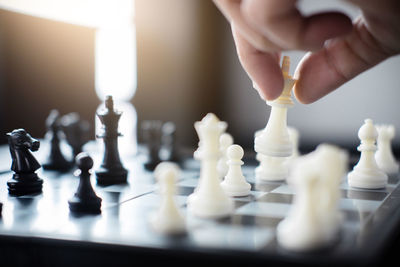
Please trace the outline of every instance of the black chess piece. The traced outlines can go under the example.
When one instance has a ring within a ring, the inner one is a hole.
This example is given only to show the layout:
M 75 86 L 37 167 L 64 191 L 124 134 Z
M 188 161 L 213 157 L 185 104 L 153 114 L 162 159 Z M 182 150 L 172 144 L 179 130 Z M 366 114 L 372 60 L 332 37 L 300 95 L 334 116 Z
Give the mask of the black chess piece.
M 147 161 L 145 162 L 144 167 L 148 170 L 154 170 L 157 165 L 161 162 L 160 153 L 161 148 L 162 128 L 163 122 L 156 120 L 148 120 L 142 122 L 141 126 L 143 138 L 146 144 L 148 153 Z
M 83 147 L 90 139 L 89 130 L 90 132 L 90 126 L 89 122 L 81 119 L 78 113 L 74 112 L 65 115 L 60 118 L 60 124 L 63 131 L 65 135 L 66 140 L 72 149 L 73 155 L 74 160 L 78 154 L 82 152 Z
M 45 162 L 41 165 L 44 169 L 61 171 L 68 171 L 72 166 L 71 162 L 67 161 L 61 151 L 60 146 L 60 137 L 61 131 L 60 120 L 59 122 L 60 116 L 58 110 L 52 110 L 49 115 L 46 121 L 46 124 L 48 131 L 46 135 L 50 142 L 50 151 Z
M 43 180 L 34 172 L 41 167 L 41 166 L 31 153 L 29 150 L 36 151 L 40 148 L 40 142 L 32 137 L 23 129 L 14 129 L 11 133 L 7 133 L 9 147 L 12 160 L 12 164 L 11 169 L 14 173 L 12 178 L 7 182 L 9 193 L 12 195 L 22 195 L 40 193 L 42 189 Z
M 104 142 L 104 155 L 102 163 L 99 169 L 96 170 L 96 175 L 98 184 L 103 185 L 119 184 L 127 182 L 127 176 L 128 172 L 123 166 L 120 159 L 118 148 L 118 137 L 122 135 L 118 131 L 118 123 L 122 113 L 114 110 L 114 105 L 113 101 L 112 96 L 107 96 L 105 101 L 105 105 L 106 109 L 101 112 L 97 114 L 102 124 L 102 132 L 95 137 L 102 138 Z
M 76 213 L 85 213 L 96 214 L 101 213 L 101 205 L 102 199 L 96 195 L 93 188 L 91 184 L 90 177 L 91 175 L 90 170 L 93 166 L 93 160 L 87 153 L 83 152 L 78 154 L 76 158 L 76 164 L 78 168 L 78 175 L 80 179 L 78 188 L 76 192 L 72 198 L 68 201 L 69 205 L 70 211 Z
M 165 122 L 162 127 L 162 144 L 164 148 L 166 151 L 166 156 L 165 160 L 168 161 L 174 162 L 179 164 L 181 163 L 181 159 L 178 148 L 176 138 L 176 125 L 172 122 L 168 121 L 170 122 Z

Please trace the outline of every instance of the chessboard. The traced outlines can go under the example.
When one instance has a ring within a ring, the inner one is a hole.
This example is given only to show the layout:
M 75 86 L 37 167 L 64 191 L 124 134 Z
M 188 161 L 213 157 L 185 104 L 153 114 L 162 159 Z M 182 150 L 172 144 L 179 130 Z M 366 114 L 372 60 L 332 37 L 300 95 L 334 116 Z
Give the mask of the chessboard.
M 284 182 L 257 182 L 254 177 L 254 171 L 256 164 L 251 155 L 244 159 L 243 174 L 251 185 L 251 195 L 244 197 L 234 197 L 235 208 L 233 214 L 225 218 L 213 220 L 197 218 L 186 212 L 187 199 L 198 183 L 200 164 L 189 156 L 182 164 L 182 172 L 177 185 L 176 202 L 186 218 L 188 230 L 186 234 L 177 236 L 165 236 L 154 231 L 149 223 L 149 217 L 159 208 L 160 198 L 153 173 L 142 166 L 146 160 L 146 155 L 140 151 L 137 155 L 123 158 L 124 166 L 129 170 L 128 183 L 120 185 L 101 186 L 96 184 L 96 180 L 92 176 L 92 183 L 97 195 L 102 198 L 101 215 L 74 215 L 69 212 L 68 201 L 77 189 L 79 179 L 74 174 L 74 170 L 64 173 L 40 169 L 37 174 L 44 180 L 42 193 L 22 196 L 12 196 L 8 194 L 6 183 L 12 176 L 12 172 L 3 168 L 0 176 L 0 200 L 3 204 L 2 216 L 0 223 L 1 262 L 14 266 L 31 264 L 41 266 L 101 264 L 116 266 L 121 263 L 132 265 L 136 263 L 145 264 L 168 262 L 187 265 L 213 263 L 241 263 L 247 265 L 276 263 L 318 265 L 330 264 L 361 265 L 373 264 L 380 261 L 398 233 L 400 222 L 400 189 L 399 176 L 390 176 L 386 189 L 372 190 L 353 189 L 348 186 L 344 177 L 340 187 L 341 196 L 339 206 L 344 219 L 337 240 L 332 246 L 319 251 L 304 253 L 290 252 L 280 247 L 276 240 L 276 227 L 280 221 L 284 219 L 292 203 L 294 191 Z M 84 149 L 93 157 L 96 167 L 101 161 L 100 146 L 95 142 L 91 142 Z M 1 168 L 10 163 L 8 147 L 2 146 L 0 150 Z M 46 143 L 42 141 L 42 151 L 46 151 Z M 37 151 L 39 160 L 43 156 Z

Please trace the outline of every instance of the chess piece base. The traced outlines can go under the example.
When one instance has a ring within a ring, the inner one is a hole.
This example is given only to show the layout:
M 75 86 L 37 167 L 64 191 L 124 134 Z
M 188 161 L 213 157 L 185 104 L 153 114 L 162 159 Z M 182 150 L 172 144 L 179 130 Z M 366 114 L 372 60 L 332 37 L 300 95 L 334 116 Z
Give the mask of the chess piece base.
M 292 251 L 311 251 L 322 250 L 327 249 L 335 243 L 340 235 L 340 231 L 339 227 L 335 226 L 329 227 L 324 227 L 320 229 L 306 227 L 307 224 L 299 224 L 294 222 L 289 219 L 285 219 L 278 225 L 277 230 L 277 234 L 276 238 L 280 246 Z
M 245 183 L 238 185 L 229 185 L 226 183 L 222 182 L 221 185 L 221 186 L 226 194 L 231 197 L 238 197 L 247 196 L 250 194 L 251 186 L 250 184 L 246 183 Z
M 75 196 L 68 201 L 69 205 L 69 208 L 71 212 L 80 213 L 84 213 L 97 214 L 101 213 L 101 198 L 95 198 L 84 200 L 81 199 Z
M 284 181 L 288 176 L 288 170 L 286 169 L 279 169 L 275 170 L 263 168 L 262 166 L 258 166 L 255 170 L 255 174 L 256 180 L 261 181 Z
M 367 173 L 354 169 L 353 171 L 348 174 L 348 184 L 352 187 L 368 189 L 377 189 L 384 188 L 387 184 L 388 178 L 386 174 L 384 172 L 377 170 L 371 173 Z
M 43 180 L 41 178 L 40 179 L 36 173 L 22 174 L 15 173 L 12 178 L 7 182 L 9 194 L 18 196 L 39 193 L 43 192 L 42 191 Z
M 203 218 L 222 218 L 228 216 L 232 213 L 234 207 L 233 200 L 229 198 L 226 198 L 226 201 L 214 202 L 216 201 L 207 201 L 207 199 L 201 198 L 197 191 L 189 196 L 187 205 L 190 213 L 196 216 Z
M 95 172 L 96 176 L 97 182 L 100 185 L 107 185 L 120 184 L 127 183 L 127 177 L 128 171 L 125 169 L 121 167 L 117 168 L 107 168 L 101 167 Z

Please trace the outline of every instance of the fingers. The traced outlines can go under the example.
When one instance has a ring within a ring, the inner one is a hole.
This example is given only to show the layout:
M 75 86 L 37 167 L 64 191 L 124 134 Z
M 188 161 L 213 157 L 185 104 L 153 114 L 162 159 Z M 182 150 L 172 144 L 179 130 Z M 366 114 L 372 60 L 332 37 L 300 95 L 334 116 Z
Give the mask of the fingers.
M 232 25 L 232 30 L 240 62 L 253 82 L 254 86 L 258 91 L 261 97 L 266 100 L 272 100 L 278 97 L 282 93 L 283 87 L 283 78 L 281 69 L 279 63 L 279 53 L 267 53 L 261 52 L 252 46 L 241 34 L 241 32 L 237 31 L 235 25 Z
M 241 34 L 252 46 L 261 51 L 269 51 L 273 50 L 277 51 L 281 49 L 279 47 L 249 25 L 247 21 L 244 18 L 241 12 L 240 7 L 242 0 L 214 0 L 214 2 L 231 24 L 235 24 L 235 30 L 241 33 Z
M 295 72 L 295 78 L 298 79 L 294 88 L 294 92 L 297 99 L 304 104 L 312 103 L 321 98 L 362 72 L 374 66 L 391 55 L 384 51 L 370 34 L 361 20 L 356 21 L 354 29 L 350 35 L 345 38 L 333 40 L 327 43 L 323 49 L 317 52 L 307 54 L 299 64 Z
M 266 1 L 262 0 L 214 0 L 215 3 L 231 23 L 235 23 L 235 26 L 244 38 L 256 48 L 261 51 L 268 52 L 274 52 L 291 49 L 310 50 L 315 50 L 321 48 L 326 40 L 336 37 L 344 35 L 350 32 L 352 28 L 352 24 L 350 19 L 342 13 L 334 12 L 319 13 L 308 17 L 303 17 L 296 7 L 297 0 L 284 0 L 274 1 L 270 0 Z
M 341 13 L 335 12 L 328 12 L 316 14 L 308 17 L 303 17 L 296 6 L 296 0 L 263 1 L 255 0 L 245 0 L 241 6 L 243 15 L 250 25 L 259 31 L 271 41 L 285 50 L 291 49 L 314 50 L 321 48 L 326 40 L 336 37 L 344 35 L 350 32 L 352 28 L 352 22 L 348 17 Z

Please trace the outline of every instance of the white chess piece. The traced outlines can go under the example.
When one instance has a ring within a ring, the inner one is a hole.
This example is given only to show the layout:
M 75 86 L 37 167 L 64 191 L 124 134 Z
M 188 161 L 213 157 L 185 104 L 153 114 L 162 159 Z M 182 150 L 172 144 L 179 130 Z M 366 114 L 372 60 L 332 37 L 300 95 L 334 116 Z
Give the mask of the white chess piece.
M 209 113 L 199 122 L 195 122 L 195 128 L 200 140 L 200 146 L 196 153 L 196 158 L 201 160 L 200 178 L 197 186 L 192 194 L 188 198 L 187 203 L 188 211 L 195 216 L 207 218 L 216 218 L 228 216 L 234 209 L 233 201 L 223 190 L 220 184 L 217 168 L 217 163 L 220 156 L 219 145 L 219 140 L 220 136 L 226 129 L 226 123 L 219 121 L 215 114 Z
M 228 164 L 229 168 L 224 180 L 221 184 L 223 189 L 229 196 L 234 197 L 246 196 L 250 194 L 251 185 L 248 183 L 243 175 L 241 168 L 241 165 L 243 165 L 243 161 L 241 160 L 244 154 L 243 148 L 238 145 L 232 145 L 227 149 Z
M 271 113 L 267 125 L 261 134 L 255 140 L 255 151 L 264 155 L 275 157 L 288 157 L 292 155 L 293 149 L 293 145 L 289 137 L 287 126 L 287 109 L 294 104 L 291 98 L 291 91 L 295 81 L 289 74 L 290 61 L 289 57 L 285 56 L 282 63 L 282 71 L 284 79 L 284 88 L 280 97 L 273 101 L 267 101 L 267 104 L 271 106 Z
M 224 178 L 228 171 L 228 167 L 227 160 L 228 162 L 227 153 L 227 148 L 233 144 L 233 137 L 228 133 L 223 133 L 220 137 L 219 141 L 221 156 L 218 162 L 217 167 L 221 180 Z
M 299 139 L 300 137 L 299 132 L 296 128 L 289 126 L 286 128 L 288 129 L 289 137 L 293 145 L 293 152 L 291 156 L 290 156 L 288 160 L 290 161 L 294 160 L 298 157 L 300 156 L 299 145 Z
M 305 156 L 300 157 L 296 162 L 292 175 L 288 180 L 289 185 L 293 187 L 295 192 L 293 203 L 286 218 L 280 222 L 277 228 L 277 241 L 283 247 L 290 250 L 301 251 L 311 250 L 326 246 L 333 242 L 339 230 L 341 219 L 338 207 L 338 201 L 340 197 L 339 190 L 339 184 L 344 173 L 347 159 L 346 154 L 341 150 L 331 145 L 322 144 L 313 152 Z
M 180 234 L 185 233 L 186 229 L 186 225 L 185 220 L 183 216 L 177 206 L 174 200 L 174 196 L 176 189 L 176 183 L 178 171 L 174 165 L 170 164 L 166 164 L 159 166 L 161 163 L 156 167 L 160 166 L 157 171 L 155 172 L 156 178 L 160 187 L 161 202 L 158 210 L 151 219 L 151 223 L 154 230 L 160 233 L 165 234 Z
M 260 162 L 259 166 L 255 168 L 255 175 L 256 181 L 281 181 L 285 180 L 288 176 L 289 172 L 288 166 L 287 157 L 273 157 L 269 156 L 259 153 L 256 154 L 256 159 Z M 255 138 L 261 134 L 262 130 L 255 132 Z
M 173 171 L 176 178 L 178 180 L 181 174 L 181 170 L 178 164 L 174 162 L 168 161 L 163 161 L 157 165 L 153 172 L 154 177 L 155 177 L 157 182 L 158 182 L 157 178 L 161 177 L 162 171 L 166 169 Z
M 259 162 L 260 162 L 259 166 L 255 168 L 255 176 L 257 181 L 282 181 L 286 179 L 289 175 L 288 162 L 287 163 L 288 158 L 284 157 L 273 157 L 265 155 L 258 153 L 256 157 Z
M 378 167 L 382 170 L 387 174 L 394 174 L 398 173 L 399 169 L 399 165 L 394 156 L 392 152 L 391 146 L 391 142 L 395 135 L 395 127 L 392 125 L 378 125 L 376 126 L 378 133 L 377 146 L 377 150 L 375 153 L 375 157 Z
M 376 162 L 374 154 L 377 149 L 375 142 L 378 136 L 378 133 L 371 119 L 366 119 L 365 122 L 359 130 L 358 132 L 358 136 L 361 142 L 357 149 L 361 154 L 359 161 L 354 167 L 352 171 L 348 175 L 348 184 L 352 187 L 362 188 L 367 189 L 373 189 L 384 188 L 387 184 L 388 179 L 387 175 L 379 168 Z

